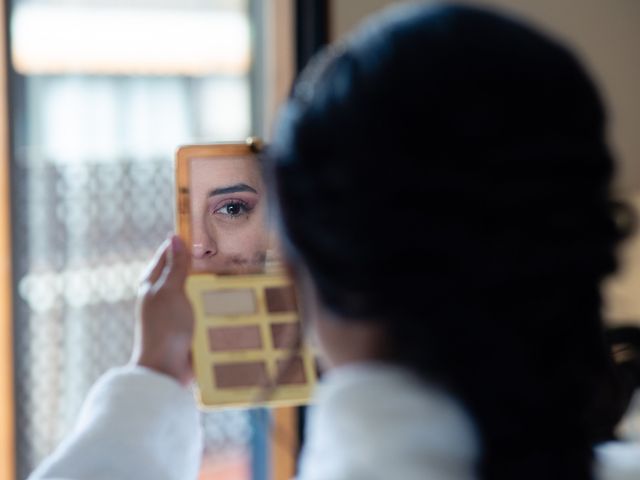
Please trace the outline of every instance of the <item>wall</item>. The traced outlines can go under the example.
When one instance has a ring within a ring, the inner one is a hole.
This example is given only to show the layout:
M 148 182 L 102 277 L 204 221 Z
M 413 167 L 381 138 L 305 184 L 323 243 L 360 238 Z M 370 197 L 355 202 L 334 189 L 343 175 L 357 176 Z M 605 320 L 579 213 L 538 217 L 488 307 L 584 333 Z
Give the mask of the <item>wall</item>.
M 610 144 L 618 160 L 618 174 L 616 178 L 616 190 L 640 212 L 640 112 L 640 0 L 467 0 L 467 4 L 486 5 L 499 8 L 529 20 L 562 40 L 574 49 L 583 60 L 601 88 L 608 107 L 610 118 Z M 623 269 L 607 286 L 608 302 L 607 316 L 612 322 L 623 323 L 629 321 L 640 322 L 640 236 L 634 236 L 621 252 Z M 341 38 L 364 17 L 387 6 L 407 3 L 400 0 L 331 0 L 331 35 L 334 40 Z

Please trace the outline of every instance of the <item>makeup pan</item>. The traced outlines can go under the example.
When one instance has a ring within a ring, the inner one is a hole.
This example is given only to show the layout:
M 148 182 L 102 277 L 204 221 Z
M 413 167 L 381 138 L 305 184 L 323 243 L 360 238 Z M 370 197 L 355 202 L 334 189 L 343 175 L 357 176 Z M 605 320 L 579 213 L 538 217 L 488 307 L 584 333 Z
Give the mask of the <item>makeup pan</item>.
M 285 286 L 283 287 L 268 287 L 265 291 L 267 310 L 271 313 L 279 313 L 292 312 L 296 311 L 296 305 L 294 292 L 292 286 Z
M 279 349 L 292 349 L 300 337 L 301 333 L 298 323 L 287 322 L 283 323 L 275 323 L 270 325 L 273 345 L 274 348 Z
M 265 384 L 268 378 L 266 366 L 264 362 L 246 362 L 242 363 L 213 364 L 213 374 L 216 384 L 221 388 L 253 387 L 257 385 Z
M 260 327 L 255 325 L 248 325 L 235 327 L 231 326 L 225 327 L 215 327 L 209 328 L 209 347 L 211 352 L 222 351 L 237 351 L 255 349 L 260 349 L 263 345 L 261 336 Z
M 278 360 L 277 364 L 278 370 L 278 384 L 283 385 L 302 385 L 306 383 L 306 377 L 303 359 L 299 357 L 294 357 L 290 359 Z
M 250 289 L 231 289 L 216 291 L 214 290 L 202 292 L 202 302 L 205 313 L 212 316 L 237 316 L 250 315 L 256 313 L 256 303 L 254 291 Z

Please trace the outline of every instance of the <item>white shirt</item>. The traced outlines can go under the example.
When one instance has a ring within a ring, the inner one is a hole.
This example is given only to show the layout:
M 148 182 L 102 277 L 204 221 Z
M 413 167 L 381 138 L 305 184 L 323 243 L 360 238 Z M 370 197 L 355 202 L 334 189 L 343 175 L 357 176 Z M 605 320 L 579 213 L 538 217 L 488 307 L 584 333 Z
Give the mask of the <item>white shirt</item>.
M 425 384 L 401 368 L 372 363 L 338 368 L 326 375 L 316 392 L 310 413 L 298 480 L 424 480 L 465 480 L 474 478 L 473 465 L 479 453 L 477 436 L 470 418 L 451 397 Z M 80 480 L 125 479 L 196 480 L 202 445 L 197 409 L 191 393 L 169 378 L 142 368 L 127 367 L 110 371 L 93 388 L 87 399 L 75 430 L 31 476 L 28 480 Z M 640 445 L 612 442 L 596 449 L 596 478 L 600 480 L 640 480 Z
M 435 388 L 430 388 L 406 370 L 388 365 L 370 363 L 342 367 L 327 374 L 315 397 L 315 405 L 311 409 L 306 443 L 300 465 L 300 480 L 358 480 L 401 479 L 405 480 L 444 479 L 466 480 L 474 478 L 473 466 L 479 452 L 477 437 L 472 423 L 458 404 Z
M 161 480 L 196 479 L 199 469 L 202 447 L 202 440 L 198 412 L 193 395 L 172 378 L 141 367 L 122 367 L 108 372 L 93 386 L 85 401 L 77 422 L 72 432 L 58 447 L 31 475 L 28 479 L 103 480 L 139 480 L 152 479 Z

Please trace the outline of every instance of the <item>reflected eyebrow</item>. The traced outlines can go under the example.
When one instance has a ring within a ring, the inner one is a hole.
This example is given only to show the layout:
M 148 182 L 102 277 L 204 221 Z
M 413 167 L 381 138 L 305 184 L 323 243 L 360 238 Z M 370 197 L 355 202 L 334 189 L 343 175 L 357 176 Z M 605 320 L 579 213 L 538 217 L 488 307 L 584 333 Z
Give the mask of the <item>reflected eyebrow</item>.
M 233 185 L 224 187 L 217 188 L 209 192 L 208 197 L 232 193 L 243 192 L 251 192 L 256 194 L 258 193 L 255 189 L 248 185 L 243 183 Z

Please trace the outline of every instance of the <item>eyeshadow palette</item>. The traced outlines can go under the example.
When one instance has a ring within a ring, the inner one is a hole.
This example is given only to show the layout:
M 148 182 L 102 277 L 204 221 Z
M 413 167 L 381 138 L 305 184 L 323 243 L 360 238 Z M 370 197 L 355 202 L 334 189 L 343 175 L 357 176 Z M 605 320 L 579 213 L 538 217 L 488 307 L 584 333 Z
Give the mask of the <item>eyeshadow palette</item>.
M 193 305 L 196 321 L 193 351 L 195 368 L 201 404 L 205 406 L 250 406 L 259 404 L 280 405 L 304 404 L 308 401 L 316 376 L 314 361 L 307 347 L 300 344 L 300 327 L 297 308 L 292 288 L 287 279 L 275 274 L 266 274 L 227 276 L 202 274 L 191 274 L 187 282 L 187 291 Z
M 273 235 L 269 232 L 261 170 L 253 170 L 256 159 L 255 144 L 241 144 L 188 145 L 179 148 L 176 155 L 176 220 L 178 233 L 192 250 L 192 265 L 185 289 L 194 309 L 195 324 L 193 358 L 199 402 L 202 408 L 300 405 L 308 403 L 316 378 L 315 358 L 309 347 L 302 341 L 298 307 L 294 287 L 281 267 Z

